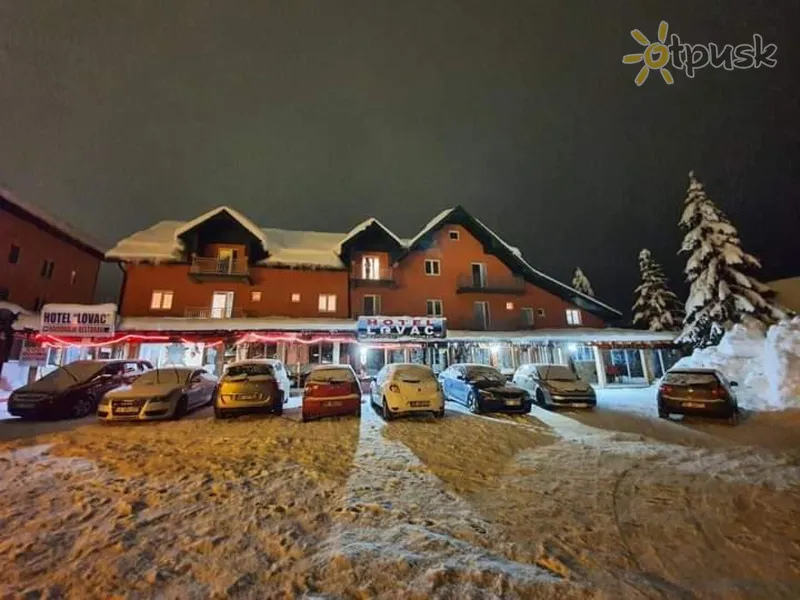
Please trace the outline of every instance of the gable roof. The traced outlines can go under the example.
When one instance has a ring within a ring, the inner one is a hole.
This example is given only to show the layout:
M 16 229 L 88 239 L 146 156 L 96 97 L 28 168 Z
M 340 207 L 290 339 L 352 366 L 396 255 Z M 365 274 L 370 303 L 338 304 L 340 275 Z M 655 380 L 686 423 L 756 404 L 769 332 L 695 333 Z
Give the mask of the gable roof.
M 344 245 L 353 240 L 373 226 L 380 228 L 382 230 L 402 248 L 406 246 L 405 242 L 402 240 L 388 228 L 381 223 L 378 219 L 371 217 L 357 225 L 352 229 L 336 244 L 335 251 L 341 255 Z
M 16 197 L 8 190 L 0 188 L 0 208 L 7 204 L 10 211 L 35 224 L 39 227 L 93 255 L 95 258 L 102 259 L 104 252 L 100 243 L 68 223 L 60 220 L 50 215 L 40 208 Z
M 218 215 L 226 213 L 260 241 L 264 250 L 267 251 L 267 241 L 263 231 L 254 223 L 248 218 L 236 210 L 226 206 L 220 206 L 201 215 L 192 220 L 187 222 L 175 229 L 174 234 L 176 240 L 186 233 L 208 220 Z

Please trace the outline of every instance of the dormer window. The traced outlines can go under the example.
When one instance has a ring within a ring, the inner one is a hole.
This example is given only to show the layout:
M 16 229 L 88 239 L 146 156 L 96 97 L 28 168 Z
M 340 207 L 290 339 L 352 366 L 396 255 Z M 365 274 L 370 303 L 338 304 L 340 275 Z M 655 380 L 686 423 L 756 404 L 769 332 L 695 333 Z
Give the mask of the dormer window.
M 364 256 L 362 259 L 362 279 L 369 280 L 380 280 L 380 259 L 376 256 Z

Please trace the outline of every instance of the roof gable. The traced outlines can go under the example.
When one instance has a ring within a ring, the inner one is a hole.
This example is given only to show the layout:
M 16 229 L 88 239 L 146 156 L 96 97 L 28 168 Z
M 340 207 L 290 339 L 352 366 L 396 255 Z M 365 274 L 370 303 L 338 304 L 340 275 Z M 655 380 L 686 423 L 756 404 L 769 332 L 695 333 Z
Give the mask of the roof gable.
M 177 241 L 185 235 L 206 222 L 216 217 L 223 215 L 227 215 L 235 221 L 256 238 L 261 244 L 264 251 L 268 251 L 266 235 L 262 229 L 241 213 L 227 206 L 221 206 L 205 213 L 190 221 L 185 223 L 174 230 L 174 236 Z
M 347 261 L 351 252 L 356 249 L 375 250 L 384 250 L 394 255 L 400 255 L 405 249 L 405 243 L 376 218 L 370 218 L 358 224 L 337 243 L 335 251 Z

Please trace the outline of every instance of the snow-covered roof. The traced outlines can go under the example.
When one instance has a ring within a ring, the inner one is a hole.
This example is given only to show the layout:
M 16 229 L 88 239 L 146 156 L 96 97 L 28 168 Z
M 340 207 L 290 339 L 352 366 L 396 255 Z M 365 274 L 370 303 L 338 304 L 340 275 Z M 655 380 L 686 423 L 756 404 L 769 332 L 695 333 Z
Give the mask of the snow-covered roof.
M 0 301 L 0 310 L 7 310 L 17 315 L 27 315 L 32 314 L 22 307 L 13 303 L 8 302 L 4 301 Z
M 226 207 L 221 207 L 189 222 L 175 221 L 162 221 L 147 229 L 135 233 L 119 242 L 106 253 L 106 258 L 129 261 L 164 261 L 181 260 L 183 245 L 179 236 L 211 217 L 223 211 L 227 211 L 260 241 L 269 255 L 259 263 L 280 266 L 306 266 L 340 268 L 344 266 L 335 249 L 336 244 L 342 239 L 343 234 L 337 233 L 287 230 L 272 228 L 259 228 L 241 214 Z
M 406 241 L 401 239 L 377 219 L 372 217 L 356 225 L 353 229 L 352 229 L 341 239 L 337 243 L 335 247 L 336 254 L 341 254 L 342 248 L 346 243 L 371 226 L 376 225 L 384 231 L 402 247 L 406 247 Z
M 121 319 L 118 330 L 125 332 L 145 331 L 156 332 L 211 331 L 284 331 L 288 332 L 311 331 L 327 332 L 332 331 L 356 331 L 356 321 L 349 319 L 302 318 L 278 317 L 214 319 L 171 317 L 126 317 Z
M 239 223 L 260 241 L 265 251 L 267 251 L 267 240 L 262 230 L 246 216 L 234 209 L 227 206 L 221 206 L 207 212 L 180 226 L 174 231 L 174 235 L 176 242 L 180 236 L 215 216 L 224 213 L 228 214 Z
M 407 241 L 407 245 L 409 248 L 415 245 L 417 241 L 418 241 L 447 218 L 448 218 L 455 208 L 449 208 L 442 211 L 438 214 L 425 225 L 414 237 Z
M 540 342 L 553 341 L 578 342 L 673 342 L 678 335 L 678 332 L 655 332 L 651 331 L 619 328 L 577 328 L 575 329 L 557 329 L 521 330 L 504 332 L 494 331 L 483 331 L 449 330 L 447 334 L 447 341 L 470 340 L 480 339 L 487 341 L 507 341 L 519 340 Z
M 60 220 L 50 215 L 40 208 L 32 204 L 21 200 L 4 188 L 0 188 L 0 197 L 18 208 L 18 209 L 27 213 L 35 219 L 60 232 L 65 236 L 73 240 L 79 244 L 98 254 L 103 255 L 103 245 L 93 238 L 64 220 Z

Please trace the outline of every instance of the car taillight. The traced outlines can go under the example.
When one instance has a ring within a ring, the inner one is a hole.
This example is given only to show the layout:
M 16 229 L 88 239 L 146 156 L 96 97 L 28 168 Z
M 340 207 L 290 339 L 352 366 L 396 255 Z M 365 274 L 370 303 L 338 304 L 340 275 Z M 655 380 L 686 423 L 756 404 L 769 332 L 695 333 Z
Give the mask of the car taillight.
M 726 397 L 726 395 L 725 390 L 721 387 L 718 386 L 711 389 L 711 391 L 710 396 L 715 399 L 721 399 Z
M 391 383 L 388 390 L 394 393 L 399 393 L 400 391 L 399 387 L 397 384 Z
M 662 385 L 660 389 L 661 393 L 670 393 L 674 391 L 673 386 L 669 385 Z

